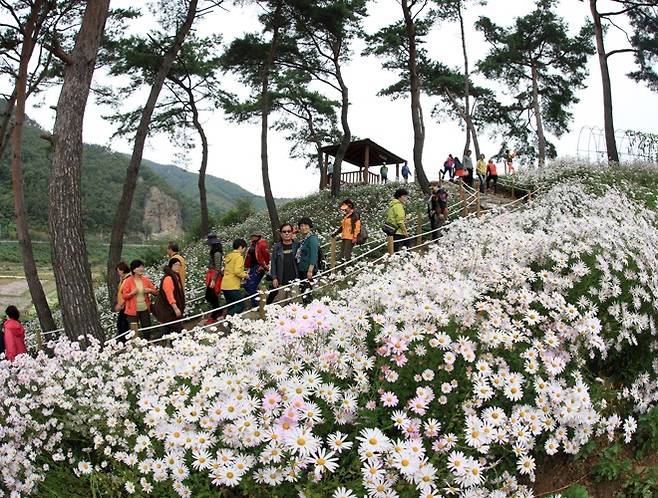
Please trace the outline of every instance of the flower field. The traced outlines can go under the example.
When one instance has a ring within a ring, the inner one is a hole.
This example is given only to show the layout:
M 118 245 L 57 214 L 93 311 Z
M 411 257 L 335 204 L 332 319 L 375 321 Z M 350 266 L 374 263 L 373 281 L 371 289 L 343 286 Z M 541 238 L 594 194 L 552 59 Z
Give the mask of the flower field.
M 223 336 L 213 329 L 185 331 L 170 347 L 148 346 L 138 340 L 123 344 L 94 345 L 84 351 L 64 338 L 50 343 L 53 355 L 22 356 L 13 364 L 1 361 L 0 417 L 0 471 L 3 489 L 10 496 L 96 496 L 405 497 L 534 497 L 533 483 L 545 460 L 558 454 L 577 455 L 596 441 L 632 443 L 658 398 L 658 364 L 655 360 L 658 289 L 658 219 L 647 196 L 630 196 L 625 177 L 602 171 L 558 180 L 543 195 L 513 211 L 493 210 L 480 217 L 455 221 L 437 244 L 424 251 L 395 255 L 350 278 L 349 284 L 307 306 L 268 307 L 265 321 L 233 319 L 231 332 Z M 187 258 L 202 269 L 202 246 L 195 247 Z

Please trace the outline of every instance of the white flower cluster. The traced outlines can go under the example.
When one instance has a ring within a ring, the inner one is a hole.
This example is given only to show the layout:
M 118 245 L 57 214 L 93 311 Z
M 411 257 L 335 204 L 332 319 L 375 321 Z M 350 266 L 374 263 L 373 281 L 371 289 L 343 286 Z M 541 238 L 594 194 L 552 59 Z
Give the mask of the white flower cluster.
M 231 320 L 232 331 L 223 338 L 214 330 L 185 332 L 169 347 L 146 347 L 142 341 L 91 347 L 84 351 L 63 339 L 53 344 L 55 356 L 22 357 L 13 363 L 1 362 L 0 417 L 0 473 L 4 489 L 25 495 L 34 492 L 51 467 L 68 465 L 81 479 L 94 472 L 120 475 L 126 492 L 159 495 L 172 488 L 182 497 L 192 496 L 201 478 L 215 486 L 237 487 L 254 496 L 278 495 L 281 488 L 338 497 L 435 497 L 447 494 L 474 497 L 532 496 L 532 490 L 518 481 L 535 478 L 538 454 L 575 453 L 594 436 L 631 438 L 637 426 L 632 410 L 644 411 L 654 404 L 658 375 L 653 360 L 637 353 L 648 343 L 655 349 L 655 321 L 658 292 L 658 233 L 655 214 L 611 189 L 603 196 L 590 195 L 578 186 L 562 184 L 517 212 L 492 212 L 479 219 L 458 222 L 424 255 L 403 253 L 369 269 L 333 300 L 322 299 L 307 306 L 269 307 L 265 321 Z M 603 376 L 619 367 L 632 382 L 618 391 L 591 387 L 586 368 Z M 618 400 L 612 412 L 608 399 Z

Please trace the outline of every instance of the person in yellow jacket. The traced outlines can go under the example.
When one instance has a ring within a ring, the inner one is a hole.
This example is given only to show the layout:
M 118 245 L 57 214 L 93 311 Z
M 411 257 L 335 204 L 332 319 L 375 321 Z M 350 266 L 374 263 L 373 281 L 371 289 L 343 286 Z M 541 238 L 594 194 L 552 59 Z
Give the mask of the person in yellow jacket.
M 481 193 L 485 193 L 485 182 L 487 170 L 487 166 L 485 162 L 485 154 L 480 154 L 476 165 L 476 169 L 479 181 L 479 189 Z
M 354 209 L 354 203 L 351 199 L 346 199 L 341 203 L 340 210 L 343 215 L 341 226 L 333 235 L 334 236 L 341 234 L 342 244 L 342 259 L 346 261 L 350 260 L 352 256 L 352 251 L 357 241 L 357 239 L 361 231 L 361 221 Z
M 224 260 L 224 272 L 221 284 L 221 289 L 224 295 L 227 305 L 231 305 L 228 309 L 228 315 L 231 315 L 242 312 L 244 308 L 244 302 L 233 304 L 242 298 L 241 287 L 242 281 L 247 277 L 247 273 L 244 268 L 244 264 L 245 260 L 244 256 L 247 246 L 245 239 L 235 239 L 233 243 L 233 251 L 226 256 Z
M 393 236 L 394 238 L 394 251 L 396 252 L 400 250 L 402 246 L 410 247 L 410 240 L 401 241 L 401 240 L 409 237 L 405 221 L 406 216 L 405 207 L 409 199 L 409 194 L 407 190 L 403 188 L 398 188 L 394 194 L 394 199 L 390 202 L 386 218 L 386 222 L 392 226 L 397 227 L 396 231 Z

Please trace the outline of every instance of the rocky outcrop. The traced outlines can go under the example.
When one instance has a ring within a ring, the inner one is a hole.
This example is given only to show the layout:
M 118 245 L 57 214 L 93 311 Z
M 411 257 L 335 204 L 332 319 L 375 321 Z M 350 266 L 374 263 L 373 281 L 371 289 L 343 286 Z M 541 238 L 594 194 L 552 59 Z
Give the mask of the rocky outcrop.
M 176 200 L 165 193 L 156 186 L 151 186 L 146 196 L 144 208 L 143 226 L 150 236 L 157 238 L 162 237 L 180 237 L 184 234 L 181 210 L 180 206 Z

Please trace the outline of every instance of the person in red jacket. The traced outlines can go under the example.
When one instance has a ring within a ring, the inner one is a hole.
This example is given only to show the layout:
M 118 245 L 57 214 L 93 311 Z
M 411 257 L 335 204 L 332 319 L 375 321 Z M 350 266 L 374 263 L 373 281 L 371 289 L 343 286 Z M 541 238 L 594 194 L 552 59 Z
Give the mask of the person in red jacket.
M 259 232 L 253 232 L 250 238 L 251 243 L 245 259 L 245 269 L 249 272 L 245 281 L 244 286 L 247 295 L 251 295 L 257 292 L 258 287 L 264 275 L 269 272 L 270 254 L 267 242 Z M 255 296 L 251 298 L 252 307 L 257 306 L 258 302 Z
M 4 341 L 6 357 L 9 361 L 13 361 L 18 355 L 27 353 L 27 349 L 25 343 L 25 332 L 23 327 L 19 320 L 20 314 L 18 310 L 15 306 L 11 305 L 6 308 L 7 319 L 4 323 L 3 329 L 4 333 Z
M 141 260 L 133 260 L 130 265 L 132 275 L 125 279 L 122 289 L 122 296 L 125 302 L 124 311 L 132 330 L 136 330 L 140 328 L 151 326 L 150 311 L 151 307 L 150 296 L 157 294 L 157 290 L 153 283 L 144 274 L 145 269 Z M 146 331 L 144 336 L 147 340 L 151 340 L 151 331 Z

